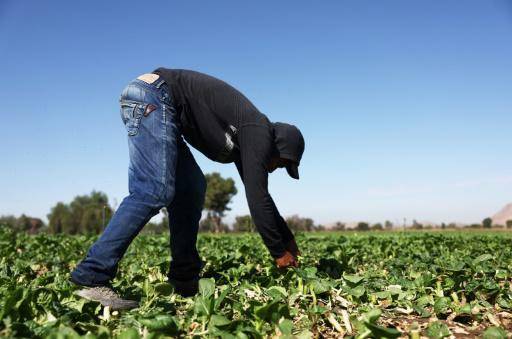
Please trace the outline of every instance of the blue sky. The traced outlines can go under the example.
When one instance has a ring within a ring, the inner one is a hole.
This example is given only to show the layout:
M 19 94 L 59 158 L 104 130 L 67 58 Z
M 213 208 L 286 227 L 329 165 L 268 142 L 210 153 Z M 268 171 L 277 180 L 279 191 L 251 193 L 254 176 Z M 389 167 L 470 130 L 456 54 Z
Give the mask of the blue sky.
M 0 4 L 1 118 L 0 214 L 27 214 L 43 218 L 58 201 L 70 202 L 75 195 L 89 193 L 94 189 L 107 193 L 113 206 L 127 196 L 127 137 L 119 115 L 118 98 L 125 85 L 132 79 L 159 66 L 194 69 L 219 77 L 241 90 L 271 120 L 291 123 L 301 128 L 306 144 L 298 181 L 288 177 L 283 168 L 269 176 L 270 191 L 283 217 L 294 214 L 313 218 L 317 222 L 407 220 L 478 222 L 512 201 L 512 137 L 512 4 L 507 1 L 353 1 L 253 1 L 179 2 L 105 1 L 4 1 Z M 231 223 L 235 215 L 248 214 L 245 193 L 234 164 L 213 163 L 196 150 L 192 150 L 204 173 L 215 172 L 234 178 L 239 189 L 226 220 Z

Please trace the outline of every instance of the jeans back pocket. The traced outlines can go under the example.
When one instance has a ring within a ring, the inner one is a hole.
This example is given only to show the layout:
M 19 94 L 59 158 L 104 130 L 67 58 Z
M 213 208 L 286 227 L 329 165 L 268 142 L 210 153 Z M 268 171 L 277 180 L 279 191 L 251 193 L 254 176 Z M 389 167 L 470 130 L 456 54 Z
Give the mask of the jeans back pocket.
M 122 120 L 127 130 L 129 136 L 134 136 L 138 133 L 139 127 L 145 108 L 146 104 L 139 102 L 128 100 L 120 100 L 121 109 L 120 110 Z

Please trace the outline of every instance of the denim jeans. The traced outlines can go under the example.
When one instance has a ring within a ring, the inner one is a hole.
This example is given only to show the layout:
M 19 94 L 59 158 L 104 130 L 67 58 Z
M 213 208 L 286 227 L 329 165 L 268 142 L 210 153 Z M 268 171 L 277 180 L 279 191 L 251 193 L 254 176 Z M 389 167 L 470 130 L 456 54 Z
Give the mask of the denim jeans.
M 172 256 L 168 275 L 170 279 L 186 281 L 197 278 L 202 264 L 196 248 L 197 234 L 206 191 L 206 180 L 181 134 L 178 115 L 173 105 L 170 89 L 161 77 L 152 83 L 148 83 L 139 79 L 132 80 L 124 89 L 120 98 L 120 113 L 127 132 L 129 155 L 128 181 L 129 195 L 124 198 L 100 237 L 89 249 L 86 256 L 77 266 L 71 274 L 71 280 L 76 283 L 87 286 L 109 285 L 117 272 L 118 264 L 132 241 L 148 221 L 166 206 L 169 213 L 170 251 Z

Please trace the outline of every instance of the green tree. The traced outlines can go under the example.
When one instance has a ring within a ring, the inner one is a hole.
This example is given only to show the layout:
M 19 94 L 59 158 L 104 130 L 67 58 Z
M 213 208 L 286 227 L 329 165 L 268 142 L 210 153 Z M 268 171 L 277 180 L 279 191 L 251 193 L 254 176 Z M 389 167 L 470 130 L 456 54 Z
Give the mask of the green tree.
M 14 229 L 15 227 L 17 218 L 13 215 L 2 215 L 0 218 L 0 225 L 10 227 L 8 228 Z
M 108 196 L 104 193 L 93 190 L 90 195 L 82 195 L 76 196 L 70 205 L 72 214 L 71 218 L 74 229 L 75 227 L 74 233 L 99 233 L 106 226 L 112 215 L 112 210 L 108 204 Z M 103 215 L 105 215 L 105 225 L 103 225 Z
M 250 232 L 254 231 L 255 227 L 255 226 L 250 215 L 245 215 L 241 216 L 236 216 L 235 221 L 233 224 L 233 231 L 238 232 Z
M 367 231 L 371 228 L 369 228 L 369 224 L 365 222 L 359 222 L 356 228 L 357 230 L 362 231 Z
M 473 223 L 475 224 L 466 225 L 467 228 L 477 229 L 482 227 L 482 225 L 477 223 Z
M 391 221 L 387 220 L 386 219 L 385 224 L 384 226 L 386 230 L 391 230 L 393 227 L 393 223 Z
M 310 218 L 306 218 L 300 217 L 296 214 L 286 218 L 286 222 L 289 228 L 293 231 L 303 231 L 307 232 L 315 230 L 315 226 L 314 221 Z
M 506 223 L 506 228 L 512 228 L 512 220 L 507 220 Z
M 371 228 L 373 229 L 371 230 L 383 230 L 383 225 L 380 223 L 377 223 L 373 224 Z
M 423 224 L 419 223 L 418 221 L 414 219 L 413 221 L 412 228 L 415 229 L 423 229 Z
M 101 232 L 111 218 L 113 212 L 108 203 L 108 198 L 106 194 L 93 190 L 90 195 L 80 195 L 75 197 L 69 205 L 61 202 L 52 208 L 48 215 L 49 223 L 49 231 L 53 233 L 58 233 L 62 232 L 70 234 L 83 233 L 97 233 Z
M 17 218 L 13 215 L 1 216 L 0 219 L 0 225 L 6 226 L 17 232 L 26 232 L 32 234 L 39 232 L 45 225 L 41 219 L 32 217 L 23 214 Z
M 15 227 L 16 231 L 22 232 L 26 232 L 31 234 L 35 234 L 36 233 L 43 227 L 44 227 L 44 223 L 41 219 L 27 216 L 28 215 L 23 214 L 16 220 Z
M 346 227 L 346 224 L 338 221 L 339 222 L 336 222 L 332 228 L 332 230 L 339 231 L 344 231 Z
M 222 217 L 224 217 L 225 211 L 231 210 L 228 206 L 232 198 L 237 192 L 234 181 L 231 177 L 226 179 L 221 177 L 220 173 L 214 172 L 205 175 L 207 183 L 207 189 L 206 191 L 204 208 L 209 211 L 208 214 L 208 222 L 213 221 L 214 231 L 217 233 L 221 231 L 223 227 L 222 222 Z
M 72 228 L 71 210 L 69 206 L 59 201 L 56 206 L 53 207 L 47 217 L 49 221 L 49 225 L 48 229 L 50 233 L 72 233 L 73 229 Z
M 483 228 L 491 228 L 492 226 L 492 219 L 488 217 L 489 218 L 485 218 L 482 222 Z
M 200 221 L 199 226 L 199 231 L 202 232 L 228 232 L 230 231 L 229 226 L 221 221 L 219 225 L 219 219 L 213 216 L 211 212 L 208 212 L 206 218 L 204 218 Z

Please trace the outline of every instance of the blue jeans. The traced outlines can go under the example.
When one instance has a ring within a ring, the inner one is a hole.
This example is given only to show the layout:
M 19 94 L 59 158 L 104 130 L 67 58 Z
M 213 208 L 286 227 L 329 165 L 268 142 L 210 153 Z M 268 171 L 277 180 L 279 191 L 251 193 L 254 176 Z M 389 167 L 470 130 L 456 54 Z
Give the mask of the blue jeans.
M 130 244 L 147 222 L 165 206 L 169 213 L 170 247 L 172 258 L 168 275 L 170 279 L 186 281 L 197 278 L 202 264 L 196 248 L 197 234 L 206 191 L 206 180 L 182 136 L 177 113 L 173 105 L 170 89 L 161 77 L 150 84 L 138 79 L 131 81 L 123 91 L 120 98 L 121 118 L 127 130 L 130 161 L 128 171 L 129 185 L 129 195 L 125 197 L 100 237 L 89 249 L 86 256 L 77 266 L 71 274 L 71 280 L 76 283 L 87 286 L 109 285 L 117 272 L 119 262 Z

